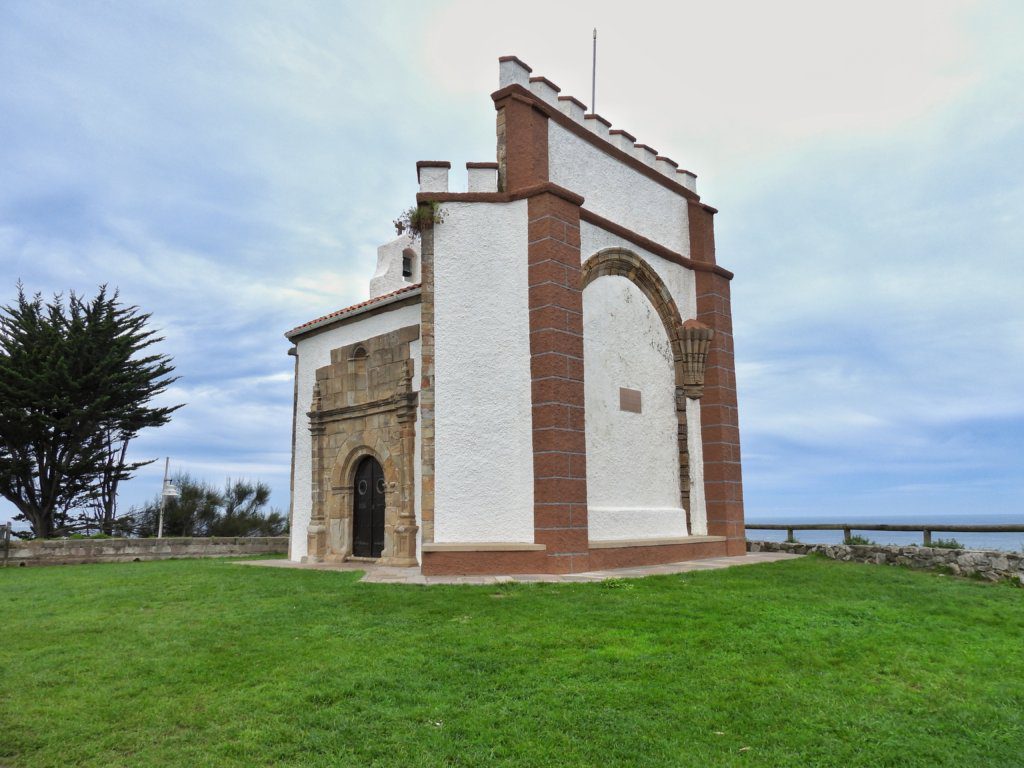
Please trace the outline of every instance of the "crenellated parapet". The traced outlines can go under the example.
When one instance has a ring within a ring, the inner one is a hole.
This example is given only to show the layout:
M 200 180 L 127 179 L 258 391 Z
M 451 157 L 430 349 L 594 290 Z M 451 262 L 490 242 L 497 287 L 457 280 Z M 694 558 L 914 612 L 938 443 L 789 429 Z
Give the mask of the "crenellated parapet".
M 646 144 L 639 142 L 635 136 L 622 128 L 614 128 L 611 122 L 599 114 L 588 112 L 586 104 L 573 96 L 562 94 L 559 86 L 544 76 L 532 75 L 532 68 L 515 56 L 501 56 L 499 60 L 499 90 L 514 86 L 525 89 L 542 102 L 584 128 L 600 140 L 658 172 L 666 178 L 696 194 L 696 174 L 680 167 L 677 162 Z M 421 161 L 416 164 L 420 193 L 444 193 L 455 192 L 484 193 L 499 192 L 500 184 L 497 163 L 467 163 L 467 184 L 462 190 L 451 189 L 449 178 L 451 163 L 447 161 Z
M 515 56 L 504 56 L 499 58 L 499 89 L 512 85 L 518 85 L 529 90 L 535 95 L 616 148 L 645 163 L 692 192 L 696 192 L 696 174 L 680 167 L 678 163 L 645 144 L 638 143 L 636 137 L 622 129 L 612 128 L 612 123 L 599 114 L 588 112 L 586 104 L 571 95 L 562 95 L 560 87 L 545 77 L 534 75 L 532 68 Z

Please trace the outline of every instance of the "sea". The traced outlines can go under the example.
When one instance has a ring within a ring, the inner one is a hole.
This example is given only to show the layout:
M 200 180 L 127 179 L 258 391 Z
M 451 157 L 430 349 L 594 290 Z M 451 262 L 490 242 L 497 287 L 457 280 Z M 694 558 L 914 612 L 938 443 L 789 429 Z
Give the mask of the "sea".
M 859 534 L 879 544 L 908 545 L 922 545 L 922 532 L 870 531 L 856 529 L 857 524 L 927 525 L 932 526 L 944 524 L 963 525 L 1024 525 L 1024 514 L 932 515 L 880 515 L 864 516 L 846 515 L 841 519 L 834 519 L 824 516 L 812 518 L 804 517 L 759 516 L 748 512 L 746 522 L 747 526 L 755 526 L 759 523 L 776 524 L 808 524 L 812 523 L 833 524 L 851 524 L 853 534 Z M 969 549 L 1016 551 L 1024 551 L 1024 532 L 1008 533 L 971 533 L 932 531 L 932 539 L 954 539 Z M 798 530 L 793 533 L 798 542 L 837 544 L 843 542 L 843 530 L 832 531 Z M 786 531 L 748 528 L 746 537 L 751 540 L 785 541 Z

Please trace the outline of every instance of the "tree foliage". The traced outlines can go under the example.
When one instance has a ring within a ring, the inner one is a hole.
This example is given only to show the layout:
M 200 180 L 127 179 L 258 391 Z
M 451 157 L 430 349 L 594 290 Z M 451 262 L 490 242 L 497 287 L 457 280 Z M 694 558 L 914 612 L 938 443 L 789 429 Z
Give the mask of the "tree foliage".
M 113 533 L 118 484 L 148 462 L 127 462 L 127 444 L 145 427 L 163 425 L 179 406 L 154 406 L 152 401 L 175 381 L 170 359 L 149 349 L 163 339 L 147 327 L 151 316 L 123 303 L 103 285 L 92 300 L 71 293 L 66 301 L 60 294 L 45 302 L 40 293 L 28 298 L 19 284 L 17 303 L 0 308 L 0 494 L 18 508 L 17 520 L 28 521 L 35 537 L 57 536 L 88 524 Z
M 252 482 L 244 480 L 227 481 L 222 491 L 185 473 L 174 475 L 173 481 L 181 496 L 168 499 L 164 511 L 163 536 L 270 536 L 281 535 L 287 531 L 287 518 L 275 509 L 267 509 L 271 492 L 269 486 L 260 481 Z M 130 513 L 136 534 L 140 536 L 156 536 L 159 524 L 160 500 L 159 495 L 143 507 Z

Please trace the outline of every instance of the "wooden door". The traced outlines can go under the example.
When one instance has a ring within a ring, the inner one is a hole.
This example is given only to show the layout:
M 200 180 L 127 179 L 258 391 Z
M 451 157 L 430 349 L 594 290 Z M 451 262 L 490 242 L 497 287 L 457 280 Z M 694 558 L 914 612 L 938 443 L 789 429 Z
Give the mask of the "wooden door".
M 384 543 L 385 482 L 381 465 L 372 457 L 366 457 L 359 464 L 356 470 L 353 521 L 353 555 L 363 557 L 380 557 Z

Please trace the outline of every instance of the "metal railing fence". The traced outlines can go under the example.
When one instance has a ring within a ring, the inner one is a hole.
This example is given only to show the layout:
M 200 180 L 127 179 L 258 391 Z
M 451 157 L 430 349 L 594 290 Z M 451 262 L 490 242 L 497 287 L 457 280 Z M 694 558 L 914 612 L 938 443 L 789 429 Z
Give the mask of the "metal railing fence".
M 853 531 L 880 531 L 923 532 L 923 546 L 932 546 L 932 532 L 950 533 L 1024 533 L 1024 525 L 984 525 L 928 524 L 908 525 L 904 524 L 828 523 L 806 523 L 802 524 L 745 524 L 745 530 L 786 530 L 788 542 L 796 542 L 794 532 L 801 530 L 842 530 L 844 534 L 844 543 L 850 544 Z

